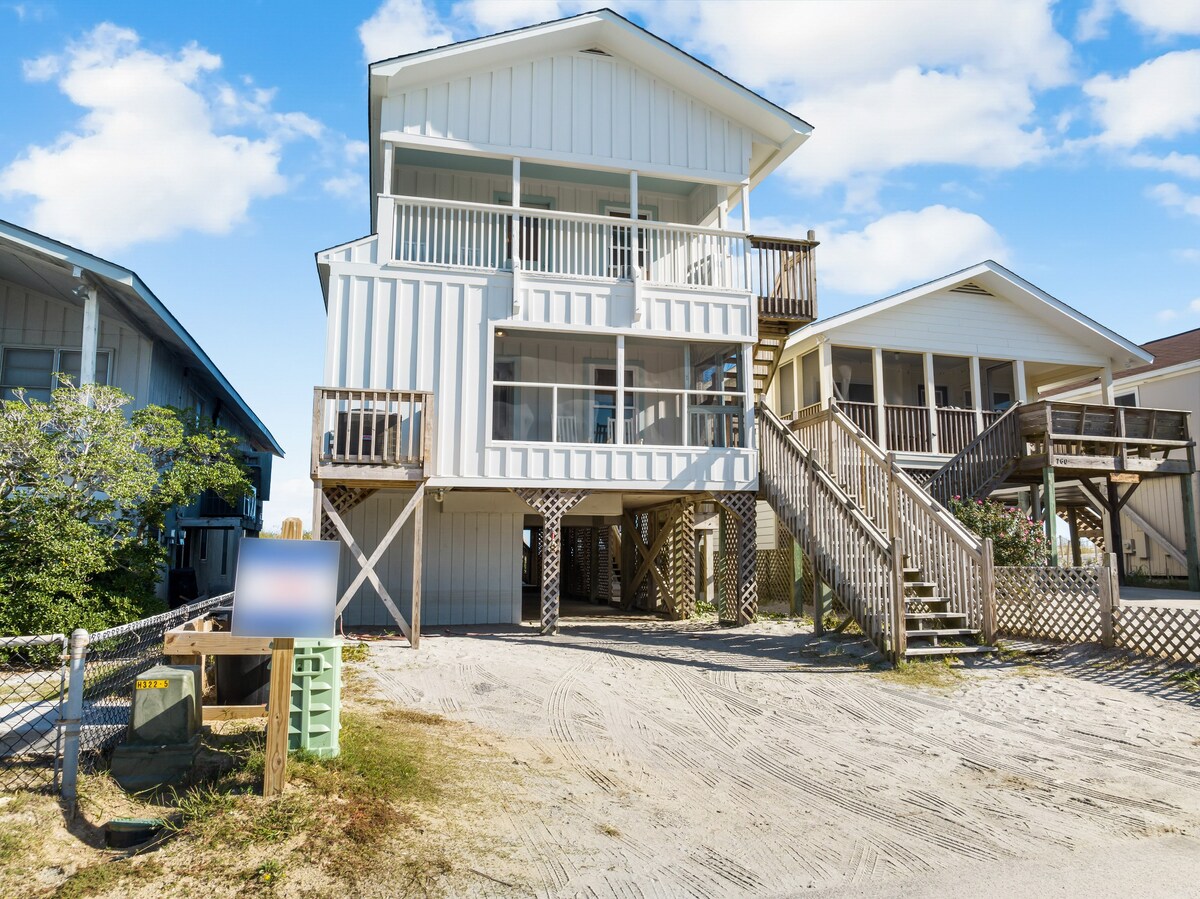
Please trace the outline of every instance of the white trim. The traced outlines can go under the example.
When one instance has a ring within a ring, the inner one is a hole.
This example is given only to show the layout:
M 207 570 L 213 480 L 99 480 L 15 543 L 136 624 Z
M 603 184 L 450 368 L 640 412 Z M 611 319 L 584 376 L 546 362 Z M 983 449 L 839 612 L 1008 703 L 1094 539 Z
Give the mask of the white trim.
M 797 331 L 787 342 L 785 350 L 800 345 L 815 335 L 826 334 L 837 328 L 917 299 L 952 288 L 968 281 L 983 282 L 980 286 L 999 291 L 1002 299 L 1014 300 L 1004 294 L 1005 288 L 1016 291 L 1042 303 L 1052 312 L 1106 345 L 1106 352 L 1114 358 L 1122 358 L 1112 351 L 1117 350 L 1129 358 L 1143 360 L 1147 365 L 1153 361 L 1153 357 L 1137 345 L 1067 305 L 994 261 L 987 260 L 971 267 L 930 282 L 811 324 Z

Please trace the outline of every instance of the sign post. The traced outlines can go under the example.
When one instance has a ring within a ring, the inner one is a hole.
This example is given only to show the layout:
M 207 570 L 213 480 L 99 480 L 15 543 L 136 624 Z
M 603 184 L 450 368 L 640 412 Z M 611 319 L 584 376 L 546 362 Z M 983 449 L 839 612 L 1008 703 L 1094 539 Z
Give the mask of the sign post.
M 286 780 L 295 638 L 333 638 L 340 545 L 335 541 L 255 540 L 242 543 L 239 558 L 231 628 L 234 637 L 271 637 L 271 653 L 263 795 L 269 797 L 281 796 Z

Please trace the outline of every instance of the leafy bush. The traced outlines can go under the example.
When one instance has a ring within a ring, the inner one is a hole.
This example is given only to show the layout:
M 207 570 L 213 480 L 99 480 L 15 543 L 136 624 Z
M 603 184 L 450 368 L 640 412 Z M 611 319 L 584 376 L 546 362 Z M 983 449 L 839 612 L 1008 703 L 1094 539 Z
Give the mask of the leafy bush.
M 1041 523 L 1034 521 L 1018 509 L 990 500 L 966 500 L 956 497 L 951 500 L 950 507 L 952 514 L 970 530 L 981 537 L 992 539 L 994 563 L 999 566 L 1042 566 L 1047 564 L 1049 546 Z
M 192 502 L 203 490 L 212 489 L 236 503 L 251 487 L 236 450 L 238 439 L 184 410 L 152 405 L 125 415 L 132 398 L 117 388 L 93 385 L 81 389 L 67 385 L 54 390 L 50 404 L 22 397 L 0 403 L 0 634 L 68 632 L 76 627 L 97 629 L 128 621 L 162 609 L 153 594 L 167 555 L 157 539 L 169 509 Z

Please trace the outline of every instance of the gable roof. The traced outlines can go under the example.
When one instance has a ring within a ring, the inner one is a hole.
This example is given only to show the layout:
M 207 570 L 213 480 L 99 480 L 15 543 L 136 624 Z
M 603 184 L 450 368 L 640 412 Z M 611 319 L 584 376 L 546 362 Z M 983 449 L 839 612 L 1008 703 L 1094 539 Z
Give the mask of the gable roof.
M 76 267 L 94 277 L 153 337 L 169 346 L 200 369 L 225 406 L 237 416 L 255 448 L 282 457 L 285 453 L 275 438 L 202 348 L 135 272 L 131 270 L 12 223 L 0 219 L 0 251 L 32 258 L 68 277 Z
M 464 70 L 464 56 L 470 55 L 472 67 L 499 66 L 543 54 L 595 48 L 636 61 L 637 66 L 682 89 L 700 93 L 713 108 L 742 123 L 771 143 L 770 151 L 750 175 L 752 187 L 768 175 L 812 133 L 811 124 L 610 9 L 604 8 L 573 16 L 414 52 L 369 64 L 369 135 L 379 134 L 381 101 L 393 82 L 414 83 L 453 76 Z M 380 160 L 372 139 L 370 166 L 372 197 L 381 185 Z
M 972 266 L 890 296 L 812 323 L 799 330 L 788 339 L 786 346 L 792 347 L 815 336 L 867 317 L 941 291 L 952 290 L 970 294 L 990 294 L 1003 298 L 1050 320 L 1067 331 L 1081 336 L 1090 344 L 1103 345 L 1116 366 L 1152 363 L 1152 356 L 1140 347 L 1086 315 L 1059 300 L 993 260 L 986 260 Z
M 1130 377 L 1190 362 L 1200 361 L 1200 327 L 1184 332 L 1150 341 L 1142 345 L 1143 349 L 1153 356 L 1153 363 L 1113 373 L 1115 378 Z

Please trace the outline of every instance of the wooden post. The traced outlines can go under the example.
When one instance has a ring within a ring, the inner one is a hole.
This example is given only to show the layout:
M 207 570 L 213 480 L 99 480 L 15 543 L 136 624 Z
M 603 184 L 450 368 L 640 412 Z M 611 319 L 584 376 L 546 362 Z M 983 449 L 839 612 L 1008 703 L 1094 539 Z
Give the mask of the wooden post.
M 1019 359 L 1014 361 L 1013 365 L 1014 375 L 1014 386 L 1015 394 L 1014 401 L 1022 403 L 1027 402 L 1027 389 L 1025 368 L 1024 361 Z
M 1057 519 L 1055 487 L 1055 476 L 1053 466 L 1048 465 L 1043 468 L 1043 523 L 1047 541 L 1049 545 L 1049 567 L 1058 567 L 1058 549 L 1055 526 Z
M 1118 498 L 1116 484 L 1111 481 L 1107 481 L 1108 510 L 1112 543 L 1108 548 L 1115 556 L 1117 577 L 1119 585 L 1124 585 L 1126 581 L 1125 561 L 1124 556 L 1123 537 L 1120 518 L 1120 504 Z
M 802 616 L 803 594 L 803 582 L 806 562 L 801 544 L 793 538 L 792 543 L 792 565 L 793 579 L 791 613 L 794 617 Z
M 1069 535 L 1071 550 L 1073 567 L 1082 567 L 1081 543 L 1079 531 L 1078 516 L 1079 512 L 1077 507 L 1073 507 L 1068 510 L 1068 517 Z
M 282 793 L 287 779 L 286 772 L 291 702 L 291 688 L 294 657 L 294 638 L 279 638 L 272 642 L 269 692 L 263 791 L 264 797 L 279 797 Z
M 81 370 L 78 387 L 96 383 L 96 373 L 99 330 L 98 290 L 90 284 L 86 288 L 84 303 L 82 343 L 81 348 Z
M 1101 375 L 1101 402 L 1105 405 L 1113 406 L 1112 373 L 1112 368 L 1110 364 L 1106 364 L 1102 370 Z
M 410 623 L 410 644 L 413 649 L 419 648 L 421 620 L 421 606 L 423 582 L 423 532 L 425 501 L 423 497 L 418 502 L 412 513 L 413 525 L 412 597 Z
M 996 624 L 994 554 L 994 550 L 992 538 L 988 537 L 983 539 L 982 594 L 983 611 L 982 634 L 985 643 L 992 644 L 994 640 Z
M 1189 590 L 1200 591 L 1200 549 L 1198 549 L 1198 540 L 1196 524 L 1196 501 L 1192 485 L 1193 474 L 1184 474 L 1180 479 L 1185 548 L 1187 561 Z M 1194 452 L 1190 446 L 1188 451 L 1189 461 L 1193 460 Z M 1188 467 L 1194 468 L 1194 463 Z
M 303 534 L 302 523 L 301 519 L 297 517 L 290 517 L 283 520 L 281 531 L 281 539 L 292 540 L 297 540 L 302 539 Z
M 1103 646 L 1110 647 L 1115 645 L 1114 632 L 1114 613 L 1120 602 L 1119 595 L 1119 588 L 1113 553 L 1103 553 L 1101 557 L 1101 562 L 1099 576 L 1099 599 L 1101 626 L 1101 641 Z

